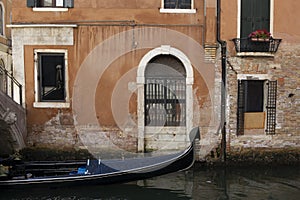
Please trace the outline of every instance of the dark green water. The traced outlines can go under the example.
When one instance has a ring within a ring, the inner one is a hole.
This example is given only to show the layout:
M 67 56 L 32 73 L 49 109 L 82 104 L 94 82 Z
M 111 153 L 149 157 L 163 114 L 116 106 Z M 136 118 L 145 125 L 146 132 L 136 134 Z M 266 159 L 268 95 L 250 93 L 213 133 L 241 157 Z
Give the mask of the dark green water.
M 262 199 L 273 200 L 300 200 L 300 166 L 286 167 L 287 166 L 265 167 L 252 166 L 254 167 L 233 167 L 212 169 L 196 167 L 185 172 L 180 172 L 145 180 L 137 181 L 129 183 L 104 186 L 62 188 L 40 189 L 32 188 L 24 190 L 0 190 L 0 199 L 6 200 L 13 199 L 32 200 L 32 199 L 55 200 L 82 200 L 99 199 L 115 200 L 119 199 L 123 200 L 138 199 L 145 200 L 149 199 L 154 200 L 193 199 L 218 199 L 216 200 L 224 199 L 251 199 L 258 200 Z

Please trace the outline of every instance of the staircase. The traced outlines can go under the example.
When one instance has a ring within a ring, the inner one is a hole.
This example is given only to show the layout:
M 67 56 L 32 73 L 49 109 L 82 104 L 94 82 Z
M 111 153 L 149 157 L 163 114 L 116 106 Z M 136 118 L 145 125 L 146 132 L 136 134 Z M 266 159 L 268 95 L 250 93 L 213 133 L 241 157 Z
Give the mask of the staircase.
M 5 69 L 1 68 L 0 69 L 2 80 L 0 80 L 0 85 L 2 86 L 0 92 L 0 157 L 6 155 L 11 155 L 16 151 L 25 147 L 25 141 L 27 132 L 26 131 L 26 113 L 25 109 L 21 106 L 22 102 L 22 99 L 19 100 L 19 104 L 13 100 L 13 95 L 14 91 L 10 88 L 9 88 L 7 83 L 15 83 L 11 87 L 19 89 L 19 95 L 23 91 L 21 90 L 22 86 L 17 82 L 15 78 L 10 75 Z M 7 91 L 12 92 L 9 95 Z M 2 88 L 6 88 L 5 90 Z

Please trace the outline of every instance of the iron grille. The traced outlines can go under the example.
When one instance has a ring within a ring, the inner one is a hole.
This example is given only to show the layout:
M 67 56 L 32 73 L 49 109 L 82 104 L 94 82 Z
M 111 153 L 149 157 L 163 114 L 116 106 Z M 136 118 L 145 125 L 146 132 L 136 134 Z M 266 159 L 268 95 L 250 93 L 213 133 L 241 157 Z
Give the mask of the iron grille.
M 146 78 L 145 91 L 145 126 L 185 126 L 186 122 L 185 118 L 186 114 L 186 88 L 185 79 L 179 78 L 159 78 Z
M 277 81 L 269 81 L 268 84 L 268 91 L 267 108 L 267 121 L 266 134 L 271 135 L 275 134 L 276 126 L 276 105 L 277 87 Z
M 242 52 L 263 52 L 276 53 L 281 42 L 281 39 L 276 39 L 272 38 L 263 40 L 256 39 L 258 40 L 253 40 L 250 38 L 235 38 L 231 40 L 234 42 L 236 51 L 239 53 Z
M 238 83 L 238 100 L 237 117 L 237 135 L 243 135 L 244 133 L 244 122 L 245 104 L 245 92 L 244 81 L 239 80 Z

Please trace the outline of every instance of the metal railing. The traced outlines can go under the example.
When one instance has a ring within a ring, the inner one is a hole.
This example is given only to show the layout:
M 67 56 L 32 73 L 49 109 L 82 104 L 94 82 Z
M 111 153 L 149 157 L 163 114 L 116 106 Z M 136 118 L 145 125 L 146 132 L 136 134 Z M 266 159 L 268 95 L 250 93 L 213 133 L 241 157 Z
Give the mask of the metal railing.
M 272 38 L 268 39 L 250 38 L 235 38 L 231 40 L 234 42 L 236 51 L 239 53 L 242 52 L 263 52 L 276 53 L 281 42 L 281 39 L 276 39 Z
M 13 75 L 2 66 L 0 64 L 0 90 L 3 92 L 13 100 L 21 105 L 22 105 L 22 85 L 17 81 Z M 14 88 L 18 88 L 19 96 L 19 101 L 18 103 L 14 97 Z M 10 83 L 9 81 L 10 79 Z

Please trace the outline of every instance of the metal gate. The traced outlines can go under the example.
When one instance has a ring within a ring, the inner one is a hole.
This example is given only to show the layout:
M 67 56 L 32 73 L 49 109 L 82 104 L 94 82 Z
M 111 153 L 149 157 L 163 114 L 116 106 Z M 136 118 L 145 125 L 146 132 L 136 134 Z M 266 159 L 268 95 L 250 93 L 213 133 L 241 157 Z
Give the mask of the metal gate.
M 266 106 L 267 112 L 267 117 L 266 130 L 266 134 L 271 135 L 275 134 L 276 124 L 276 105 L 277 87 L 277 81 L 268 81 L 268 91 L 267 108 Z
M 244 133 L 244 122 L 245 104 L 245 91 L 244 82 L 240 80 L 238 82 L 238 101 L 237 118 L 237 135 L 243 135 Z
M 145 126 L 186 126 L 186 121 L 185 117 L 186 115 L 186 88 L 185 79 L 181 78 L 169 77 L 154 77 L 150 78 L 146 78 L 145 90 Z

